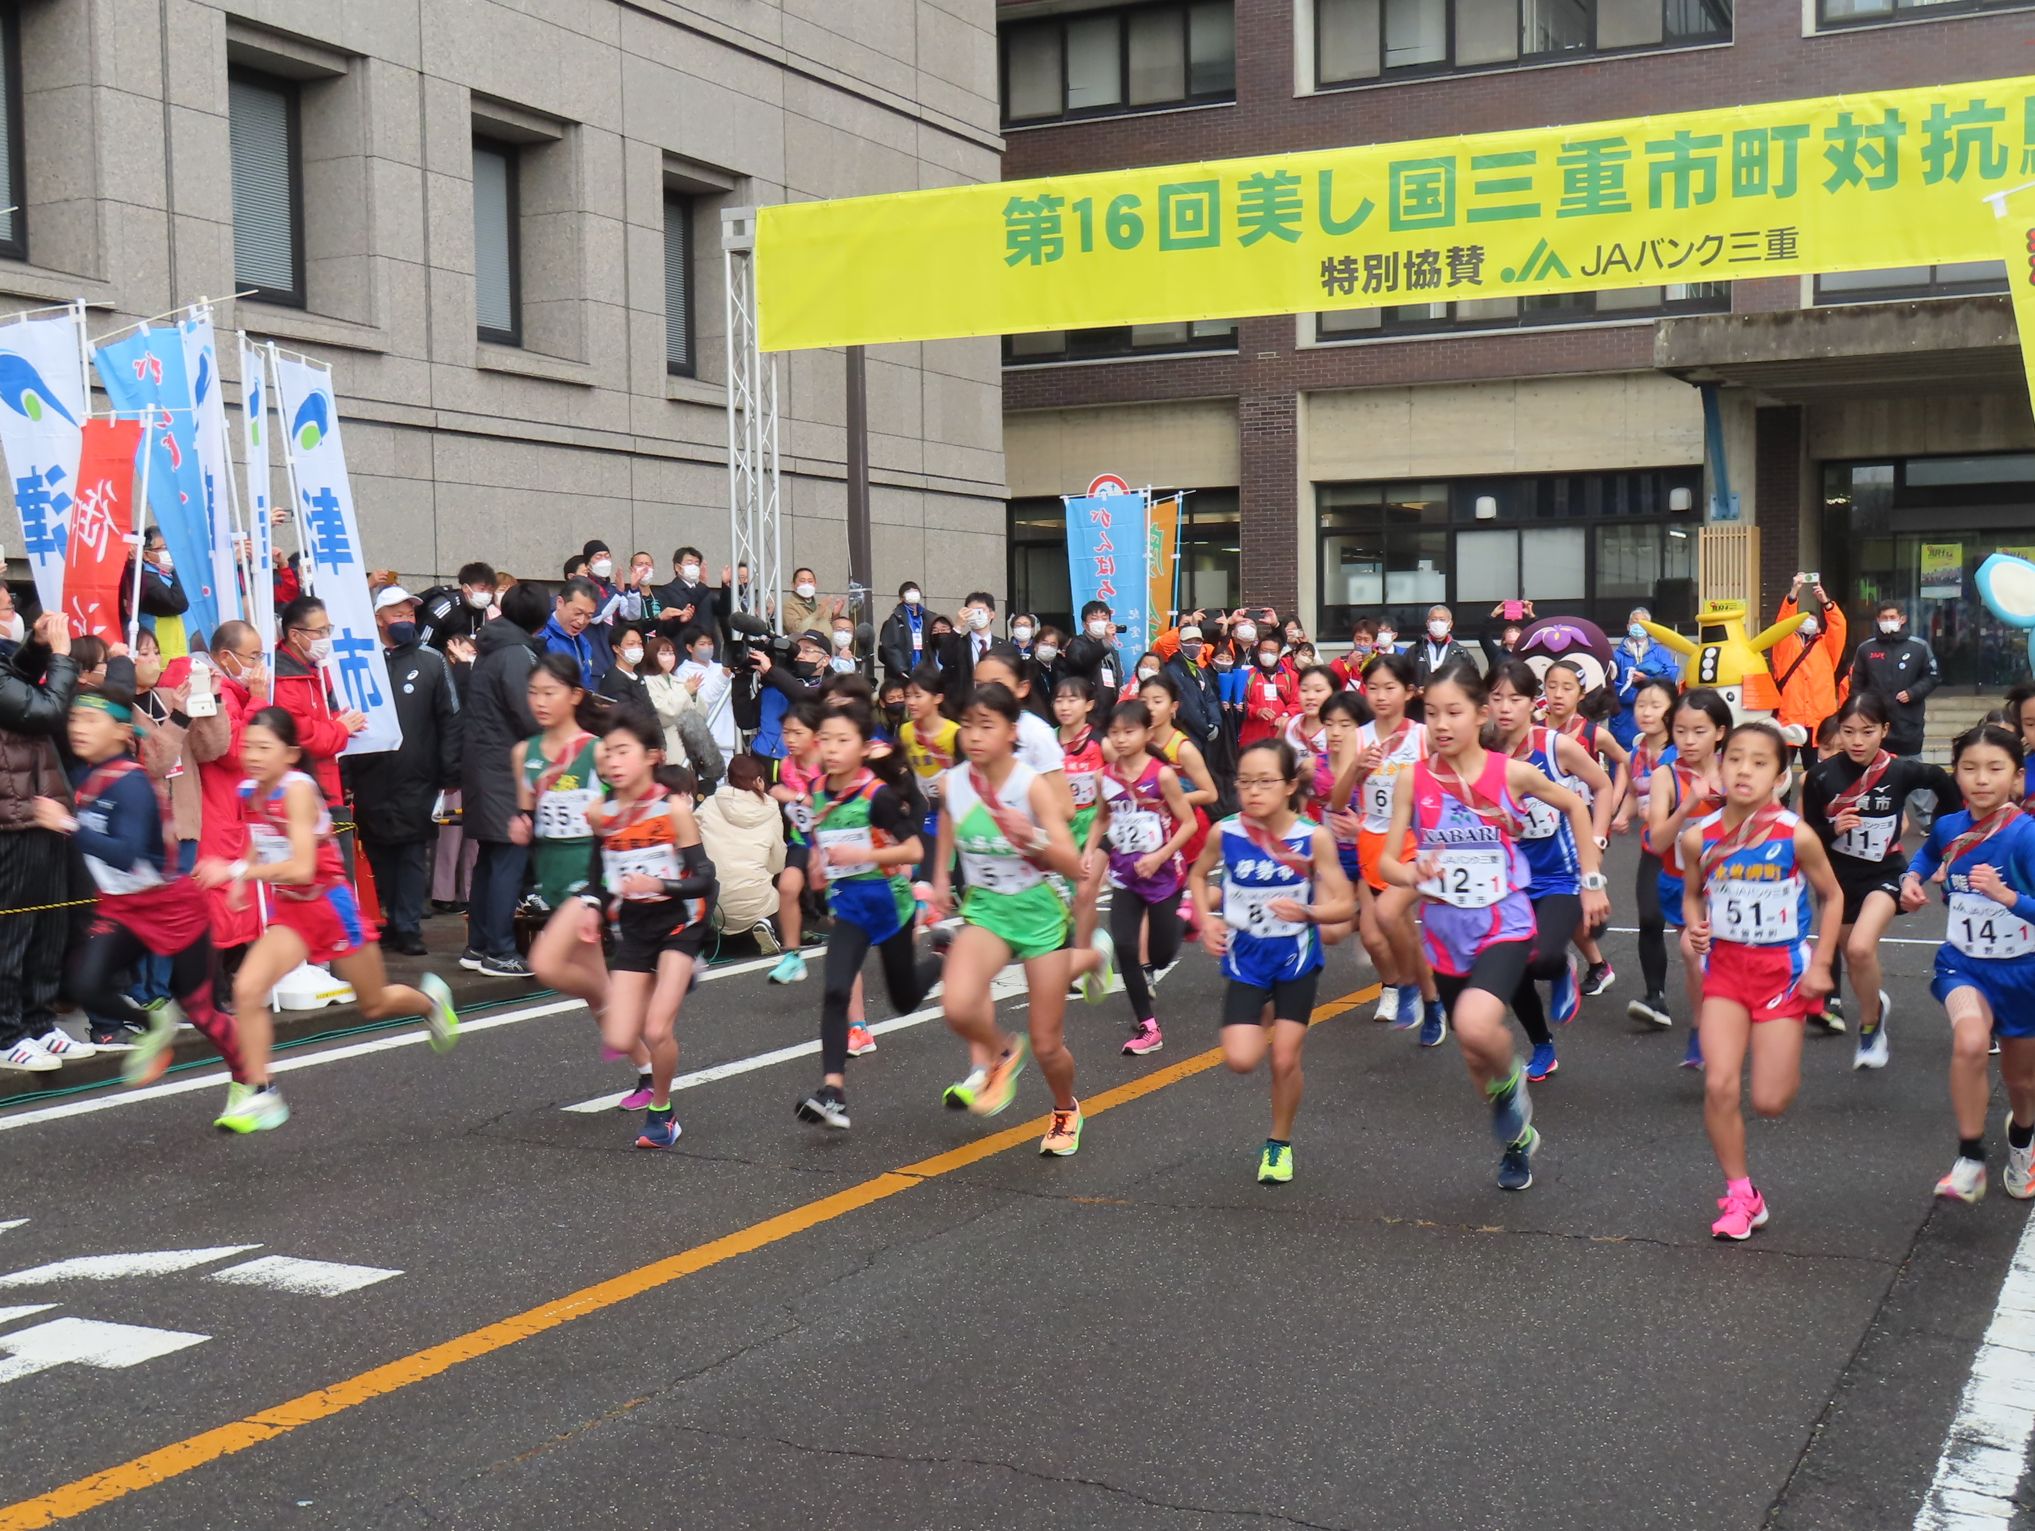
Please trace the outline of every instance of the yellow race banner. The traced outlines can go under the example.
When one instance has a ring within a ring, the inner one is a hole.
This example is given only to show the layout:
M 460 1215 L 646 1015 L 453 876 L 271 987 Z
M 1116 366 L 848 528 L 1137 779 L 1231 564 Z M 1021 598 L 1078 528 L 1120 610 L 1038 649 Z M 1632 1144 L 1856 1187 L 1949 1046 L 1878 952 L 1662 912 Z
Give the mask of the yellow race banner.
M 2035 78 L 2021 77 L 1544 128 L 764 207 L 758 211 L 755 264 L 761 345 L 770 351 L 1745 279 L 1992 259 L 1999 249 L 1983 198 L 2035 175 Z
M 1151 503 L 1148 514 L 1148 544 L 1147 557 L 1150 630 L 1156 633 L 1176 625 L 1175 617 L 1179 528 L 1182 506 L 1179 496 Z
M 2006 262 L 2008 282 L 2032 405 L 2035 405 L 2035 181 L 1992 195 L 1989 199 L 1996 217 L 1997 237 Z M 2026 551 L 2018 549 L 2001 549 L 2026 557 Z

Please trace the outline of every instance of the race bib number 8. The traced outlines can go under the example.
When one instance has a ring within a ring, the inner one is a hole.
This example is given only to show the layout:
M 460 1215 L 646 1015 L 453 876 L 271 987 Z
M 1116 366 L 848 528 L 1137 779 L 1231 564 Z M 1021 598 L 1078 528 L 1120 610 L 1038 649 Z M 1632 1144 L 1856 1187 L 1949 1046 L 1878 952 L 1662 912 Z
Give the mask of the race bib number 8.
M 1951 894 L 1948 931 L 1951 944 L 1964 955 L 1984 960 L 2008 960 L 2035 955 L 2035 928 L 2004 906 L 1983 895 L 1965 892 Z
M 1771 882 L 1716 879 L 1709 886 L 1710 921 L 1714 938 L 1745 945 L 1790 945 L 1802 937 L 1799 920 L 1800 885 L 1794 878 Z
M 867 827 L 818 831 L 817 838 L 823 853 L 835 846 L 849 846 L 862 851 L 873 851 L 873 839 Z M 862 861 L 846 864 L 827 863 L 826 872 L 831 879 L 844 879 L 868 874 L 877 870 L 873 862 Z
M 1277 916 L 1270 907 L 1275 900 L 1298 900 L 1305 890 L 1294 886 L 1270 887 L 1246 887 L 1231 883 L 1224 886 L 1224 920 L 1230 927 L 1264 938 L 1296 936 L 1308 928 L 1305 923 L 1286 920 Z
M 1499 847 L 1458 847 L 1442 851 L 1439 875 L 1419 883 L 1419 891 L 1442 902 L 1461 908 L 1485 908 L 1497 903 L 1505 894 L 1505 854 Z

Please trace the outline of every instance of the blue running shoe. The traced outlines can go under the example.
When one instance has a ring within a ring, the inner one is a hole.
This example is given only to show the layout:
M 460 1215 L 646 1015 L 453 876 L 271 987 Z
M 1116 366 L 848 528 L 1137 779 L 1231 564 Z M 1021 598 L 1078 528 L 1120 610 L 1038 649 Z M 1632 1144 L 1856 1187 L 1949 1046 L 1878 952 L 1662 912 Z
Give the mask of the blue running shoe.
M 1700 1042 L 1700 1033 L 1697 1028 L 1691 1027 L 1688 1044 L 1684 1058 L 1680 1064 L 1681 1068 L 1701 1071 L 1705 1065 Z
M 1532 1122 L 1532 1104 L 1523 1071 L 1516 1061 L 1509 1078 L 1486 1087 L 1491 1106 L 1493 1134 L 1502 1148 L 1509 1148 L 1525 1139 Z
M 1420 1047 L 1431 1048 L 1440 1045 L 1448 1036 L 1449 1027 L 1447 1011 L 1438 999 L 1427 1004 L 1425 1008 L 1425 1017 L 1421 1025 L 1418 1040 Z
M 668 1105 L 662 1111 L 652 1108 L 646 1111 L 644 1125 L 635 1142 L 636 1147 L 644 1149 L 669 1149 L 675 1145 L 682 1133 L 673 1108 Z
M 1565 1026 L 1571 1023 L 1579 1012 L 1581 993 L 1575 953 L 1571 951 L 1567 956 L 1563 972 L 1552 980 L 1550 988 L 1550 1015 L 1556 1025 Z
M 1531 1082 L 1538 1083 L 1558 1072 L 1559 1062 L 1552 1042 L 1536 1044 L 1526 1067 L 1526 1078 Z
M 1498 1186 L 1505 1191 L 1523 1191 L 1533 1184 L 1531 1160 L 1540 1144 L 1540 1134 L 1530 1127 L 1523 1139 L 1506 1146 L 1498 1173 Z
M 1396 986 L 1397 998 L 1396 1016 L 1393 1024 L 1395 1029 L 1409 1029 L 1421 1023 L 1422 1011 L 1422 999 L 1418 983 Z

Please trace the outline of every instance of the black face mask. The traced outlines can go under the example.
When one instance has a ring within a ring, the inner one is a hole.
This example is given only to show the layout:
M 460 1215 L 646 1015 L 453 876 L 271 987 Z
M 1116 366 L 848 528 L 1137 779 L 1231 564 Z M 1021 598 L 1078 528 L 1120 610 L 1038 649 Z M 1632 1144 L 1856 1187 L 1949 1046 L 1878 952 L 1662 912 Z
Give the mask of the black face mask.
M 796 674 L 805 679 L 810 679 L 820 674 L 824 668 L 824 664 L 801 659 L 794 661 L 793 668 Z
M 392 648 L 401 648 L 417 642 L 418 626 L 414 621 L 389 623 L 386 632 L 387 641 Z

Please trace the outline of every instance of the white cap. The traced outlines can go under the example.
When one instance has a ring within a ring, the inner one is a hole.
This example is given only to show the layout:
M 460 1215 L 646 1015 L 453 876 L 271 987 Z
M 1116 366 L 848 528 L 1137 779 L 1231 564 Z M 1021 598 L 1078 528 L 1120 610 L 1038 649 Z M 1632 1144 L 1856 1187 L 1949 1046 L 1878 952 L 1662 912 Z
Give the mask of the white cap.
M 391 584 L 380 591 L 375 598 L 374 611 L 380 611 L 401 604 L 416 602 L 418 598 L 410 593 L 399 584 Z

